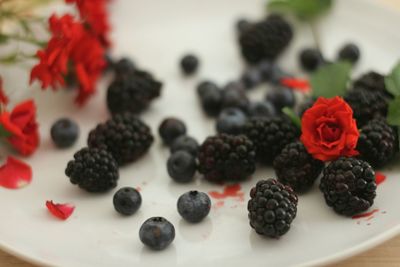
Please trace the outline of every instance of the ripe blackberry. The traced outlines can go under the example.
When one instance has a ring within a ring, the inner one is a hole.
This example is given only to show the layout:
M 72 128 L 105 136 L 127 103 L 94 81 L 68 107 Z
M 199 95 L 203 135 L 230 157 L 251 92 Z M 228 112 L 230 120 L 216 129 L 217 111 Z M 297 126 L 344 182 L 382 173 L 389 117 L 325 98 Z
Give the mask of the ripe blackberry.
M 367 123 L 371 120 L 378 116 L 386 116 L 388 108 L 388 104 L 387 100 L 382 92 L 378 91 L 372 91 L 359 89 L 355 88 L 347 93 L 344 98 L 346 102 L 350 105 L 354 113 L 354 118 L 356 119 L 358 127 L 361 127 Z
M 286 116 L 278 116 L 276 117 L 263 117 L 253 118 L 248 121 L 244 128 L 244 134 L 253 142 L 256 149 L 256 155 L 258 160 L 265 163 L 271 163 L 287 144 L 297 140 L 301 134 L 299 130 Z
M 304 192 L 311 188 L 315 181 L 318 177 L 322 170 L 324 166 L 323 162 L 315 159 L 309 154 L 304 146 L 300 141 L 296 141 L 287 145 L 275 159 L 273 163 L 275 171 L 280 182 L 284 183 L 283 184 L 291 186 L 296 192 Z
M 290 186 L 286 186 L 274 179 L 260 181 L 251 189 L 250 194 L 251 198 L 248 203 L 248 216 L 250 221 L 250 225 L 258 234 L 267 236 L 273 238 L 277 238 L 283 235 L 289 231 L 291 223 L 295 219 L 297 212 L 297 208 L 298 198 Z
M 199 172 L 204 175 L 205 179 L 213 182 L 230 181 L 235 181 L 244 180 L 254 173 L 256 167 L 255 164 L 255 149 L 253 144 L 246 136 L 240 135 L 236 136 L 224 134 L 221 134 L 216 136 L 208 137 L 201 146 L 200 149 L 198 158 L 199 162 Z
M 392 159 L 398 150 L 398 144 L 395 130 L 390 126 L 386 122 L 384 118 L 380 118 L 369 121 L 366 125 L 362 127 L 360 132 L 360 136 L 358 140 L 357 149 L 360 153 L 360 157 L 376 168 L 382 167 Z
M 331 207 L 339 214 L 347 216 L 352 216 L 367 210 L 372 206 L 376 195 L 376 190 L 375 173 L 371 166 L 367 162 L 354 158 L 349 158 L 343 157 L 330 163 L 324 170 L 320 185 L 320 190 L 323 192 L 327 205 Z
M 136 66 L 134 62 L 129 58 L 125 57 L 123 57 L 114 64 L 113 65 L 115 72 L 117 78 L 123 78 L 131 76 L 135 71 L 136 70 Z
M 74 154 L 74 159 L 69 162 L 64 173 L 70 178 L 71 183 L 77 185 L 81 188 L 89 192 L 104 192 L 117 186 L 117 180 L 119 179 L 118 164 L 109 152 L 103 149 L 93 148 L 83 148 Z
M 107 104 L 109 111 L 113 114 L 127 112 L 138 113 L 146 109 L 150 105 L 151 101 L 160 96 L 162 86 L 161 82 L 155 80 L 148 72 L 136 71 L 133 74 L 123 78 L 116 78 L 110 85 L 107 92 Z
M 239 35 L 239 41 L 241 48 L 241 52 L 246 61 L 250 63 L 257 63 L 265 59 L 274 60 L 288 45 L 292 39 L 293 35 L 293 31 L 289 23 L 281 17 L 277 15 L 272 15 L 260 22 L 253 24 Z
M 130 113 L 125 113 L 116 115 L 104 123 L 99 124 L 98 126 L 89 133 L 88 142 L 89 147 L 99 147 L 107 149 L 111 153 L 120 166 L 135 161 L 147 152 L 154 140 L 149 127 L 137 117 Z
M 393 98 L 393 95 L 387 91 L 385 83 L 385 79 L 384 75 L 381 74 L 374 71 L 370 71 L 362 75 L 357 79 L 355 80 L 353 84 L 353 88 L 358 88 L 366 90 L 376 91 L 380 91 L 384 93 L 386 97 Z

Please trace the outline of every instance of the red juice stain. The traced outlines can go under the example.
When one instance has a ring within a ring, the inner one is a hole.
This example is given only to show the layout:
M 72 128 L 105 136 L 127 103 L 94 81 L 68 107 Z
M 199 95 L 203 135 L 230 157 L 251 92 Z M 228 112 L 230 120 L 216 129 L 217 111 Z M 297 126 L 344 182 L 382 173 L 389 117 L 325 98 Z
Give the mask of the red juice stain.
M 376 172 L 376 184 L 379 185 L 385 181 L 386 180 L 386 176 L 383 174 L 379 172 Z
M 239 184 L 235 184 L 233 185 L 228 185 L 224 187 L 224 191 L 222 193 L 215 191 L 210 191 L 209 194 L 212 198 L 219 199 L 224 199 L 230 197 L 234 197 L 239 198 L 240 202 L 244 200 L 244 193 L 239 190 L 241 190 L 241 186 Z
M 370 212 L 368 212 L 356 215 L 352 217 L 352 219 L 356 219 L 369 217 L 373 215 L 375 213 L 379 211 L 379 209 L 375 209 Z
M 214 204 L 214 208 L 217 208 L 215 209 L 223 207 L 225 203 L 223 202 L 225 201 L 219 201 Z

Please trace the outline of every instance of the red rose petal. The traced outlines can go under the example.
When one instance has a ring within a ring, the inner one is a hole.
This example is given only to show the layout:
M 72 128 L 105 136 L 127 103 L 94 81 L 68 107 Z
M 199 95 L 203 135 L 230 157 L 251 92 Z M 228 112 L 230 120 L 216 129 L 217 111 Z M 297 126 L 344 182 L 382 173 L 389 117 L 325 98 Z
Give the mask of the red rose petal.
M 17 159 L 12 157 L 8 157 L 6 163 L 0 167 L 0 186 L 10 189 L 19 189 L 31 183 L 32 177 L 32 172 L 31 167 L 27 164 Z
M 386 176 L 382 173 L 378 172 L 376 172 L 376 184 L 379 185 L 382 183 L 386 180 Z
M 52 201 L 46 201 L 46 206 L 50 213 L 54 216 L 62 220 L 67 220 L 72 214 L 74 212 L 75 206 L 74 206 L 70 204 L 57 204 Z
M 310 84 L 309 84 L 308 80 L 296 78 L 284 78 L 280 80 L 280 83 L 286 87 L 303 92 L 309 92 L 311 88 Z
M 2 104 L 7 105 L 9 101 L 9 100 L 4 91 L 3 86 L 3 81 L 1 77 L 0 78 L 0 104 Z

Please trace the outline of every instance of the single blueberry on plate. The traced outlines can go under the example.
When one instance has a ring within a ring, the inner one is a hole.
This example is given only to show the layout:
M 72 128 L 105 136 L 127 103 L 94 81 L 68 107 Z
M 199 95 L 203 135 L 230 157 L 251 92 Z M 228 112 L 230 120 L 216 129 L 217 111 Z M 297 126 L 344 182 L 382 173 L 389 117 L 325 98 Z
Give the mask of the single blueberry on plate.
M 358 61 L 361 55 L 361 54 L 360 50 L 358 46 L 352 43 L 349 43 L 342 47 L 338 54 L 338 58 L 341 60 L 344 60 L 349 61 L 354 64 L 355 63 Z
M 222 91 L 222 107 L 223 109 L 228 108 L 238 108 L 245 112 L 247 111 L 248 103 L 249 105 L 249 100 L 244 89 L 244 87 L 242 83 L 238 82 L 232 82 L 234 83 L 229 83 Z
M 171 178 L 177 182 L 183 183 L 190 182 L 194 177 L 197 168 L 196 159 L 193 155 L 185 151 L 181 150 L 173 153 L 169 158 L 167 162 L 167 171 Z
M 181 60 L 180 64 L 183 72 L 187 75 L 190 75 L 196 72 L 200 63 L 198 58 L 194 55 L 188 54 L 190 55 L 185 55 Z
M 222 105 L 222 91 L 214 84 L 209 84 L 207 86 L 205 85 L 201 86 L 203 87 L 198 86 L 198 93 L 200 97 L 201 104 L 204 111 L 208 116 L 216 116 L 220 113 Z
M 197 155 L 199 147 L 199 142 L 198 144 L 197 140 L 192 137 L 185 135 L 179 137 L 172 143 L 171 148 L 171 153 L 173 153 L 179 151 L 185 151 L 195 156 Z
M 132 215 L 137 212 L 137 211 L 140 207 L 142 202 L 142 199 L 140 194 L 136 189 L 129 187 L 125 187 L 120 189 L 115 193 L 115 194 L 113 198 L 113 202 L 115 210 L 121 214 L 124 215 Z
M 70 147 L 77 141 L 79 134 L 79 126 L 73 121 L 67 118 L 63 118 L 56 121 L 51 128 L 51 137 L 55 145 L 60 148 L 66 148 Z
M 178 200 L 177 205 L 178 211 L 182 218 L 190 222 L 195 223 L 199 222 L 205 218 L 209 214 L 211 206 L 211 201 L 209 197 L 206 193 L 195 191 L 190 191 L 180 196 Z
M 244 127 L 247 121 L 247 118 L 244 112 L 237 108 L 229 108 L 222 111 L 217 120 L 216 127 L 218 133 L 223 133 L 230 134 L 234 135 L 241 134 Z
M 263 80 L 262 72 L 261 72 L 259 68 L 255 67 L 253 67 L 248 69 L 242 74 L 241 80 L 246 88 L 247 89 L 251 89 L 259 85 Z
M 323 64 L 324 61 L 321 52 L 316 49 L 309 48 L 302 50 L 299 56 L 299 60 L 301 65 L 304 70 L 309 71 L 314 71 Z
M 294 107 L 295 103 L 295 96 L 293 92 L 293 90 L 283 87 L 277 87 L 267 93 L 266 100 L 270 101 L 275 107 L 278 112 L 280 112 L 281 111 L 283 107 Z
M 197 94 L 201 97 L 202 97 L 206 94 L 211 91 L 218 90 L 219 90 L 218 86 L 214 82 L 206 80 L 199 83 L 197 87 Z
M 169 246 L 173 241 L 175 237 L 175 229 L 172 223 L 162 217 L 152 217 L 145 221 L 142 225 L 139 231 L 139 237 L 143 244 L 154 250 L 162 250 Z
M 186 132 L 186 127 L 184 123 L 184 122 L 179 119 L 171 117 L 163 120 L 159 127 L 159 133 L 165 144 L 169 145 L 178 137 L 185 134 Z

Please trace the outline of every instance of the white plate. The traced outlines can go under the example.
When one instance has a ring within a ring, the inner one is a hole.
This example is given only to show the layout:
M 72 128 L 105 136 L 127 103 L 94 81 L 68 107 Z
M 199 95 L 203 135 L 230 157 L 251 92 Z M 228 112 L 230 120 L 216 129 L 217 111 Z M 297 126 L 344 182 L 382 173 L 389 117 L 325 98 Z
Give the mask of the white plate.
M 39 88 L 31 89 L 38 104 L 42 138 L 42 145 L 36 154 L 28 160 L 34 170 L 33 184 L 21 190 L 13 191 L 0 188 L 1 217 L 0 222 L 0 247 L 29 261 L 45 265 L 70 266 L 244 266 L 298 266 L 324 264 L 342 259 L 370 248 L 397 234 L 400 228 L 400 215 L 397 204 L 400 200 L 399 166 L 383 170 L 389 179 L 379 187 L 375 207 L 380 210 L 372 220 L 353 220 L 338 216 L 326 206 L 317 186 L 309 193 L 300 197 L 298 215 L 289 233 L 279 240 L 263 239 L 252 231 L 248 223 L 246 205 L 249 189 L 257 180 L 274 176 L 272 169 L 260 168 L 251 181 L 243 183 L 244 202 L 234 198 L 225 200 L 224 206 L 213 208 L 209 218 L 199 225 L 189 225 L 180 219 L 175 207 L 178 195 L 194 188 L 204 191 L 219 190 L 223 188 L 200 181 L 189 185 L 177 185 L 167 176 L 165 164 L 169 152 L 157 140 L 150 152 L 136 164 L 122 169 L 119 186 L 142 187 L 143 206 L 135 216 L 129 218 L 119 217 L 112 207 L 113 192 L 103 195 L 90 195 L 71 185 L 64 174 L 65 165 L 77 149 L 84 145 L 87 133 L 97 122 L 104 121 L 108 116 L 104 101 L 104 92 L 108 81 L 104 81 L 99 88 L 100 94 L 81 110 L 73 105 L 71 92 L 40 92 Z M 131 55 L 143 67 L 152 71 L 165 82 L 163 95 L 144 116 L 155 133 L 160 120 L 167 115 L 177 115 L 187 123 L 190 134 L 201 140 L 214 131 L 213 121 L 205 118 L 198 106 L 194 88 L 200 78 L 209 78 L 221 83 L 237 77 L 242 68 L 235 41 L 233 26 L 239 16 L 259 18 L 263 13 L 265 0 L 205 0 L 201 1 L 175 0 L 162 1 L 152 0 L 113 0 L 112 11 L 114 29 L 115 55 Z M 389 10 L 385 10 L 370 1 L 340 0 L 331 15 L 323 21 L 320 28 L 325 52 L 331 56 L 346 40 L 353 40 L 362 46 L 363 55 L 357 73 L 373 68 L 386 73 L 400 57 L 400 35 L 396 26 L 400 24 L 400 18 Z M 176 227 L 176 239 L 169 248 L 161 252 L 153 252 L 143 247 L 138 237 L 138 229 L 146 218 L 157 215 L 167 217 Z M 58 150 L 53 147 L 48 134 L 51 123 L 61 116 L 68 116 L 77 120 L 83 129 L 79 144 L 68 150 Z M 178 60 L 187 51 L 192 51 L 200 56 L 202 63 L 200 75 L 194 79 L 183 79 L 177 66 Z M 297 27 L 295 43 L 282 60 L 282 66 L 291 70 L 297 68 L 296 57 L 299 47 L 311 43 L 311 38 L 305 27 Z M 44 206 L 46 200 L 75 203 L 76 211 L 68 221 L 62 222 L 50 216 Z M 1 68 L 7 87 L 26 92 L 27 72 L 22 70 Z

